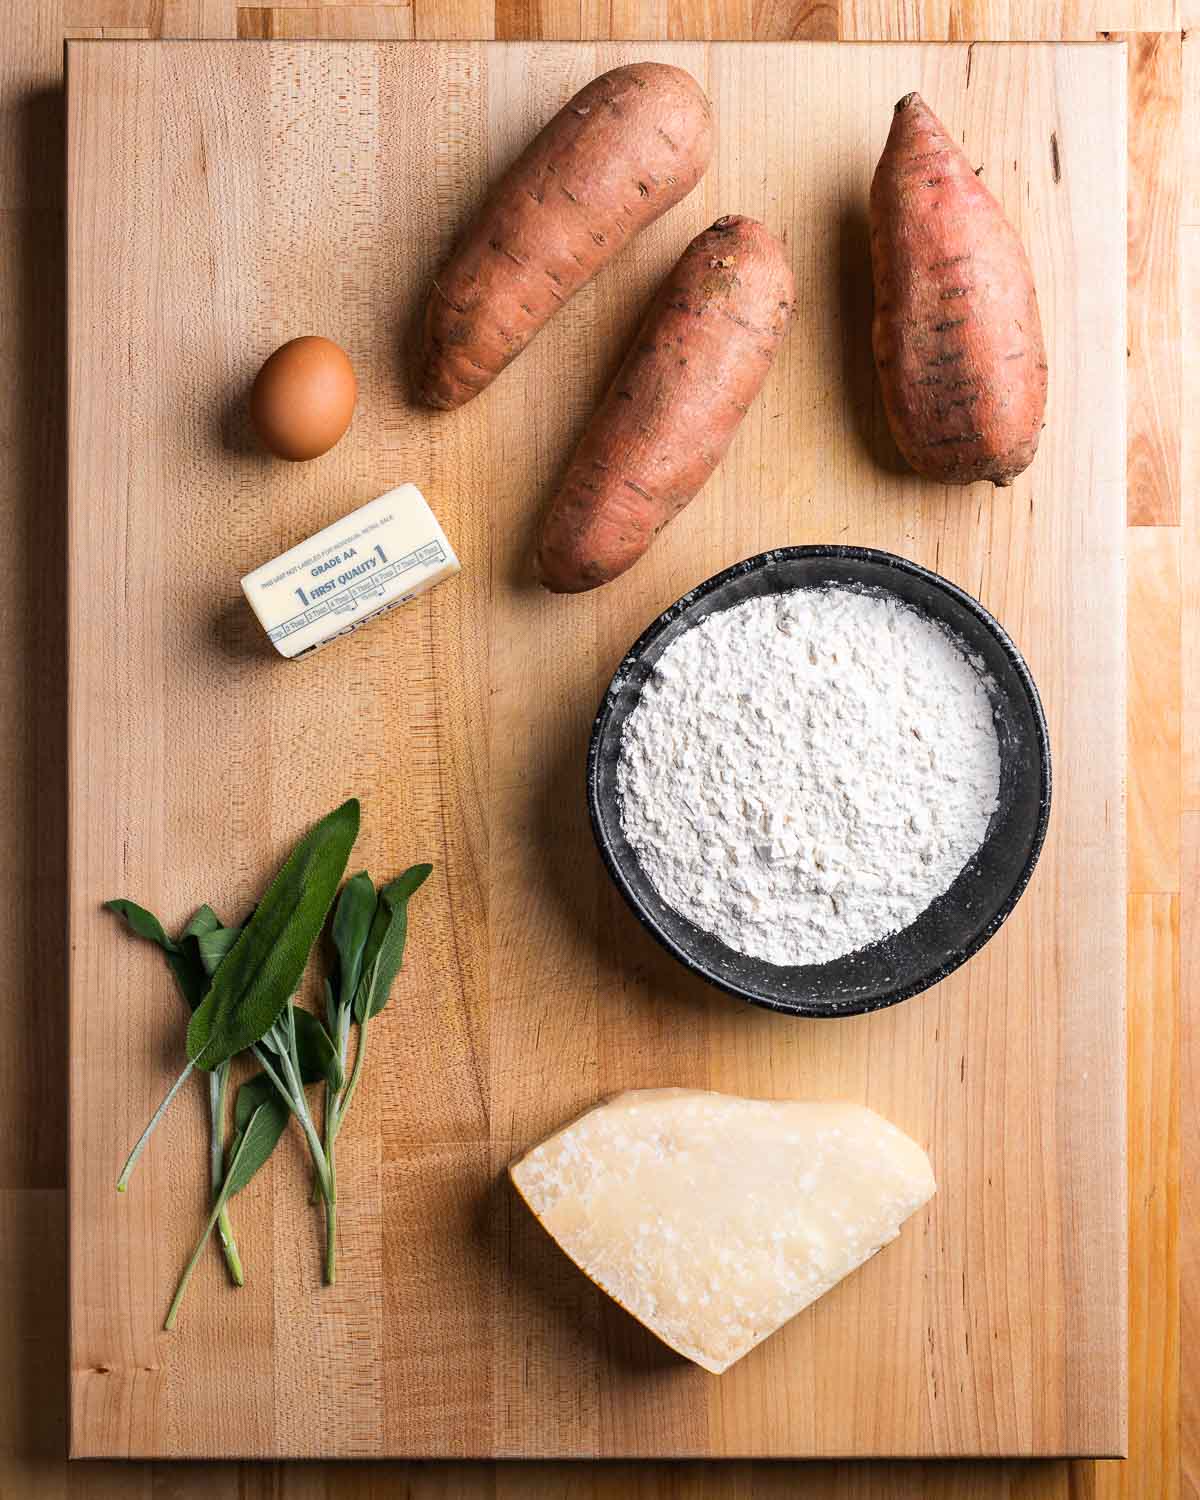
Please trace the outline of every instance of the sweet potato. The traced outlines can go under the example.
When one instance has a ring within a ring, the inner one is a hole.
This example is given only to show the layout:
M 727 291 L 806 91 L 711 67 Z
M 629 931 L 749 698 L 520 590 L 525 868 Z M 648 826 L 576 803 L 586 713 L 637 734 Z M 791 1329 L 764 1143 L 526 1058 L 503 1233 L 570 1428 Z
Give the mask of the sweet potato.
M 1033 277 L 1023 246 L 993 195 L 977 176 L 963 152 L 918 94 L 912 92 L 897 102 L 888 140 L 875 172 L 870 192 L 870 239 L 875 295 L 873 346 L 887 416 L 896 444 L 909 464 L 925 478 L 961 485 L 984 479 L 1005 487 L 1033 461 L 1042 427 L 1047 387 L 1047 368 Z
M 437 410 L 458 408 L 480 392 L 519 354 L 554 313 L 640 231 L 681 200 L 703 176 L 713 148 L 711 104 L 690 74 L 673 66 L 646 61 L 614 69 L 589 83 L 550 121 L 493 189 L 432 287 L 425 315 L 416 395 Z
M 784 250 L 763 225 L 747 217 L 723 217 L 692 241 L 657 291 L 631 349 L 580 442 L 542 528 L 536 568 L 542 585 L 555 592 L 581 592 L 617 578 L 639 559 L 661 529 L 695 496 L 717 466 L 766 376 L 789 323 L 794 303 L 794 283 Z

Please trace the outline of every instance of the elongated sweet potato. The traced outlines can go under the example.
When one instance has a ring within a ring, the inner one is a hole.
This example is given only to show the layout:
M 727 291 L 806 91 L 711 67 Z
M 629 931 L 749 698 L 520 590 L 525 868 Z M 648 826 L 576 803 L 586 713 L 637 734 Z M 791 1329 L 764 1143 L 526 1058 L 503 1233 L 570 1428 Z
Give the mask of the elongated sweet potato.
M 439 410 L 459 407 L 481 391 L 519 354 L 553 314 L 640 231 L 681 200 L 703 176 L 713 148 L 711 104 L 690 74 L 670 65 L 646 62 L 619 67 L 591 81 L 550 121 L 488 195 L 480 211 L 433 284 L 425 315 L 417 393 L 422 402 Z
M 538 577 L 554 592 L 581 592 L 617 578 L 639 559 L 659 532 L 695 495 L 714 471 L 766 376 L 789 323 L 794 303 L 793 277 L 783 248 L 760 222 L 731 215 L 718 220 L 692 242 L 656 292 L 635 341 L 581 441 L 543 524 L 537 560 Z
M 888 140 L 873 177 L 870 198 L 870 236 L 875 296 L 873 347 L 888 419 L 897 447 L 917 473 L 937 481 L 966 484 L 982 479 L 1006 486 L 1033 461 L 1043 423 L 1047 384 L 1047 368 L 1033 277 L 1023 246 L 993 195 L 977 177 L 966 156 L 918 94 L 911 93 L 897 103 Z

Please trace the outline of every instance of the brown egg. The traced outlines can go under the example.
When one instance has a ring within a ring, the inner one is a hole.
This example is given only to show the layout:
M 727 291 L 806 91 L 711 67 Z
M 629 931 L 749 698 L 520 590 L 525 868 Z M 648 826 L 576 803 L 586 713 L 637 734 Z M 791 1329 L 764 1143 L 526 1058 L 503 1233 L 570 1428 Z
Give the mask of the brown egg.
M 263 444 L 277 456 L 292 461 L 310 460 L 324 454 L 338 442 L 350 424 L 357 395 L 355 374 L 346 353 L 333 342 L 318 336 L 303 336 L 281 345 L 264 363 L 255 380 L 250 397 L 250 418 Z

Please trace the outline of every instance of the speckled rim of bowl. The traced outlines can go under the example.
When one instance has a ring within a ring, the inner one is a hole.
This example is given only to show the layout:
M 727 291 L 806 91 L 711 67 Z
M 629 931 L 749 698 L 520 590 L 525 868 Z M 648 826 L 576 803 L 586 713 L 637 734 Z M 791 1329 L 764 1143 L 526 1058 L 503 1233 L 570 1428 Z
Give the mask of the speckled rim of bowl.
M 730 566 L 685 593 L 654 620 L 627 651 L 615 671 L 594 719 L 587 752 L 587 796 L 592 833 L 608 874 L 639 922 L 685 969 L 721 991 L 775 1013 L 815 1019 L 833 1019 L 870 1013 L 905 1001 L 938 984 L 980 951 L 1010 916 L 1027 887 L 1038 862 L 1048 828 L 1052 797 L 1052 769 L 1048 727 L 1040 697 L 1028 665 L 1005 629 L 978 600 L 950 580 L 910 560 L 880 549 L 838 544 L 814 544 L 773 548 Z M 948 595 L 987 628 L 1010 663 L 1027 696 L 1037 736 L 1037 757 L 1041 773 L 1038 818 L 1028 856 L 1005 901 L 972 941 L 954 952 L 916 981 L 859 1001 L 825 1009 L 801 997 L 787 1003 L 716 975 L 663 930 L 627 882 L 602 820 L 598 792 L 599 751 L 622 678 L 667 628 L 704 598 L 730 581 L 787 560 L 804 558 L 857 560 L 911 575 Z

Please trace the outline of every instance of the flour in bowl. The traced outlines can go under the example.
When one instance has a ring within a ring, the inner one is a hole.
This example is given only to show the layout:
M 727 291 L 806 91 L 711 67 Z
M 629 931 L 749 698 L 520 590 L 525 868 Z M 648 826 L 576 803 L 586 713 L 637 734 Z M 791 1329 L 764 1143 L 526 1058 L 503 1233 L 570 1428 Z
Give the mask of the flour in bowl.
M 617 777 L 624 830 L 647 876 L 666 903 L 733 949 L 778 965 L 820 963 L 854 951 L 904 929 L 952 884 L 984 839 L 999 793 L 1000 757 L 991 707 L 980 673 L 942 627 L 890 597 L 831 587 L 764 596 L 712 615 L 666 648 L 624 726 Z

